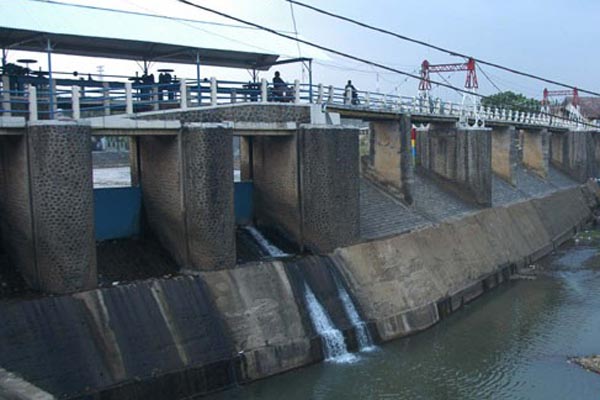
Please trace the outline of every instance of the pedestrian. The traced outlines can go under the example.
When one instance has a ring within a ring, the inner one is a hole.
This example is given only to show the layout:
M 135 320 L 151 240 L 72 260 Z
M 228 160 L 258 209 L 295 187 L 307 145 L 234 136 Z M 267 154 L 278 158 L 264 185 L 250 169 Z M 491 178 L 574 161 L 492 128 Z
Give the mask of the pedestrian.
M 348 100 L 348 94 L 350 91 L 350 101 L 352 105 L 358 105 L 359 103 L 358 94 L 357 90 L 353 85 L 351 80 L 348 80 L 347 84 L 345 87 L 345 95 L 346 103 Z
M 273 96 L 275 101 L 283 101 L 284 99 L 285 91 L 287 87 L 286 83 L 285 82 L 281 77 L 279 71 L 276 71 L 272 81 L 273 85 Z

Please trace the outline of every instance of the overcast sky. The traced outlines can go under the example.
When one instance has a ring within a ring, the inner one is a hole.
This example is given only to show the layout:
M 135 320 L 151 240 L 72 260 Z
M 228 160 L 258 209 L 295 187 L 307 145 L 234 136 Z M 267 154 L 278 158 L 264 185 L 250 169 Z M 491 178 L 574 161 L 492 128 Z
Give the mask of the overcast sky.
M 600 90 L 600 79 L 597 72 L 600 32 L 600 0 L 432 0 L 426 1 L 374 0 L 303 0 L 307 3 L 394 31 L 481 58 L 593 90 Z M 461 59 L 379 34 L 294 6 L 298 32 L 304 39 L 417 74 L 423 58 L 435 63 L 461 62 Z M 314 81 L 341 86 L 351 78 L 359 89 L 413 95 L 417 93 L 418 82 L 389 72 L 383 71 L 332 55 L 330 60 L 316 62 L 314 66 Z M 191 0 L 196 2 L 270 27 L 289 32 L 294 30 L 289 3 L 284 0 Z M 232 23 L 172 0 L 61 0 L 66 2 L 203 20 Z M 482 66 L 484 70 L 501 90 L 514 90 L 539 99 L 545 84 Z M 64 56 L 55 56 L 55 69 L 71 70 L 75 64 L 94 73 L 96 65 L 103 64 L 105 73 L 126 74 L 138 68 L 135 63 L 100 60 L 69 59 Z M 248 72 L 205 67 L 202 75 L 213 75 L 222 78 L 248 80 Z M 281 68 L 284 79 L 291 81 L 303 75 L 298 67 Z M 482 94 L 490 94 L 497 91 L 480 72 L 479 79 Z M 443 76 L 457 86 L 464 86 L 464 72 Z M 192 66 L 177 66 L 178 75 L 194 77 L 195 73 Z M 434 94 L 444 97 L 456 97 L 446 89 L 434 89 Z M 23 56 L 17 52 L 10 52 L 9 62 Z M 41 68 L 46 69 L 45 58 L 38 54 Z M 268 42 L 255 45 L 268 49 Z M 262 74 L 270 80 L 272 72 Z

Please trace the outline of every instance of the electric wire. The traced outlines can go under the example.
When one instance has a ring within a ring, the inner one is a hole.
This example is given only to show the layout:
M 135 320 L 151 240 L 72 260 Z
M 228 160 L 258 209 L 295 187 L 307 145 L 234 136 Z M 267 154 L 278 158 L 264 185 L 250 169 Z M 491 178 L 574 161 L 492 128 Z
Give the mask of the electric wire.
M 370 65 L 416 79 L 421 80 L 420 76 L 413 74 L 375 62 L 337 50 L 306 40 L 294 37 L 277 31 L 271 28 L 249 21 L 243 19 L 202 5 L 196 4 L 188 0 L 175 0 L 179 2 L 234 21 L 251 26 L 290 40 L 297 41 L 301 43 L 339 56 Z M 456 87 L 442 82 L 436 81 L 429 79 L 431 83 L 454 90 L 458 92 L 478 97 L 484 99 L 488 98 L 488 96 Z M 570 121 L 571 119 L 557 115 L 551 114 L 540 110 L 540 115 L 545 115 L 553 118 Z M 584 122 L 579 122 L 580 124 L 597 128 L 595 125 Z
M 591 94 L 600 97 L 600 93 L 590 90 L 579 88 L 575 86 L 539 76 L 531 73 L 522 71 L 496 63 L 473 57 L 467 55 L 453 50 L 442 47 L 417 39 L 412 38 L 398 33 L 374 26 L 360 21 L 324 10 L 311 5 L 306 4 L 296 0 L 286 0 L 286 1 L 311 10 L 321 14 L 345 21 L 353 24 L 407 41 L 440 51 L 451 55 L 466 58 L 473 58 L 476 62 L 512 73 L 570 89 L 576 89 L 580 92 Z

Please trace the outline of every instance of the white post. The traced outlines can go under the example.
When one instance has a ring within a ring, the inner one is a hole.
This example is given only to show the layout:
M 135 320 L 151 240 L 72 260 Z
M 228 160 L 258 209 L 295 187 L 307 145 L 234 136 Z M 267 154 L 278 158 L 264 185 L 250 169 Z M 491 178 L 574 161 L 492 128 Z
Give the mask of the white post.
M 323 102 L 323 95 L 324 93 L 323 86 L 324 85 L 320 84 L 318 86 L 318 92 L 317 103 L 320 104 Z
M 345 91 L 344 102 L 344 104 L 351 104 L 352 98 L 352 89 L 348 87 Z
M 300 83 L 298 79 L 294 80 L 294 103 L 298 104 L 299 102 L 300 104 Z
M 267 82 L 265 78 L 262 78 L 261 81 L 261 101 L 262 103 L 266 103 L 267 101 Z
M 110 114 L 110 106 L 109 87 L 109 83 L 104 81 L 103 86 L 103 104 L 104 114 L 107 116 L 111 115 Z
M 125 83 L 126 101 L 126 114 L 133 114 L 133 105 L 132 86 L 132 82 L 127 82 Z
M 332 85 L 329 85 L 328 90 L 328 103 L 330 103 L 330 104 L 334 102 L 334 89 Z
M 29 120 L 32 121 L 37 121 L 38 119 L 37 95 L 35 86 L 31 85 L 29 87 Z
M 211 77 L 210 80 L 211 101 L 211 105 L 214 106 L 218 105 L 217 104 L 217 81 L 215 77 Z
M 230 102 L 233 103 L 231 104 L 236 103 L 237 99 L 237 93 L 236 89 L 232 89 L 230 93 Z
M 80 119 L 81 115 L 80 114 L 80 90 L 79 86 L 74 85 L 72 88 L 72 118 L 76 120 Z
M 160 107 L 159 102 L 159 96 L 158 85 L 154 85 L 152 86 L 153 100 L 153 110 L 155 111 L 159 111 Z
M 367 107 L 370 107 L 370 92 L 366 92 L 365 97 L 365 102 Z
M 10 101 L 11 97 L 10 90 L 10 80 L 8 75 L 3 75 L 2 78 L 2 90 L 3 88 L 2 97 L 2 108 L 4 111 L 4 115 L 7 116 L 11 116 L 11 105 Z
M 187 110 L 188 106 L 187 99 L 187 87 L 184 79 L 180 79 L 180 108 L 183 110 Z

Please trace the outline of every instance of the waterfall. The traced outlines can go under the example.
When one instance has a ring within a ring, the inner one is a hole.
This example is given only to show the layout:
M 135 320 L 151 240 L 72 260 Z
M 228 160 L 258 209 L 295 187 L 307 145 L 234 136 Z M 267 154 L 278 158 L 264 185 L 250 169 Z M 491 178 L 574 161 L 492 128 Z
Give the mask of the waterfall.
M 373 342 L 366 323 L 361 319 L 351 298 L 344 286 L 334 274 L 334 281 L 336 286 L 337 286 L 339 297 L 344 307 L 347 316 L 354 327 L 359 347 L 359 351 L 370 351 L 375 349 Z
M 324 347 L 325 359 L 329 361 L 342 362 L 351 362 L 356 360 L 356 357 L 349 353 L 347 349 L 343 334 L 340 330 L 336 329 L 323 307 L 319 302 L 306 282 L 304 288 L 307 307 L 310 317 L 315 329 L 322 339 Z
M 262 234 L 262 233 L 252 226 L 246 226 L 244 229 L 254 238 L 259 245 L 269 256 L 274 257 L 284 257 L 289 255 L 280 249 L 268 241 Z

